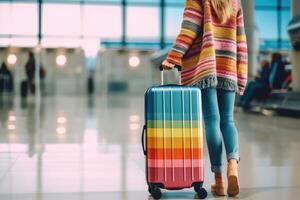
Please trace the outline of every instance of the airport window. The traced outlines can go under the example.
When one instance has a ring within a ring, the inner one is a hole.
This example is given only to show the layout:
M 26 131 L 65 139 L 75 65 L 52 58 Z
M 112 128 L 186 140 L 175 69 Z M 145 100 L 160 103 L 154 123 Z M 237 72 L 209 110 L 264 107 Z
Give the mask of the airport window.
M 1 3 L 0 6 L 0 25 L 1 29 L 0 33 L 3 34 L 25 35 L 37 35 L 37 23 L 38 19 L 37 14 L 37 4 L 31 3 L 17 3 L 11 4 L 5 3 Z
M 276 11 L 265 11 L 258 10 L 260 11 L 256 11 L 256 16 L 255 14 L 256 19 L 256 23 L 258 27 L 259 34 L 261 39 L 277 39 L 277 15 Z M 261 20 L 262 19 L 264 20 Z
M 58 0 L 43 0 L 44 3 L 80 3 L 81 0 L 62 0 L 64 1 Z
M 290 7 L 291 5 L 291 0 L 281 0 L 281 5 L 285 7 Z
M 165 0 L 166 4 L 169 5 L 174 5 L 183 6 L 185 1 L 186 0 Z
M 168 41 L 173 40 L 174 40 L 176 36 L 177 36 L 179 32 L 182 19 L 183 12 L 183 8 L 176 8 L 170 7 L 172 8 L 167 7 L 166 10 L 166 32 L 165 34 L 168 39 Z
M 109 4 L 112 3 L 119 3 L 123 0 L 84 0 L 84 3 L 100 3 L 98 4 L 105 3 Z
M 256 14 L 255 12 L 256 21 L 256 25 L 258 26 L 260 42 L 261 44 L 261 49 L 286 49 L 290 48 L 289 38 L 287 32 L 287 25 L 291 19 L 290 12 L 290 8 L 291 0 L 256 0 L 255 2 Z
M 9 19 L 10 19 L 11 14 L 10 9 L 10 4 L 8 3 L 0 3 L 0 25 L 1 29 L 0 30 L 0 34 L 5 35 L 10 34 L 11 30 L 10 32 L 10 24 L 11 24 Z
M 43 16 L 42 20 L 43 26 L 42 25 L 43 30 L 43 34 L 45 37 L 50 36 L 77 36 L 79 37 L 81 33 L 80 24 L 81 19 L 80 14 L 80 6 L 78 5 L 70 5 L 64 4 L 66 5 L 58 4 L 44 4 L 43 7 Z
M 48 3 L 43 5 L 42 28 L 42 33 L 43 37 L 42 41 L 42 45 L 48 47 L 58 47 L 62 46 L 67 47 L 76 47 L 80 46 L 81 24 L 81 20 L 80 5 L 72 4 L 62 4 Z
M 93 37 L 105 38 L 114 39 L 120 39 L 122 33 L 121 8 L 120 6 L 107 6 L 85 5 L 83 11 L 83 34 L 84 36 Z M 106 19 L 109 18 L 109 20 Z
M 152 4 L 156 4 L 156 6 L 159 2 L 160 4 L 160 0 L 150 0 L 152 1 L 146 0 L 127 0 L 127 3 L 131 4 L 129 3 L 143 4 L 150 4 L 148 5 Z
M 127 21 L 126 23 L 127 31 L 126 33 L 128 38 L 137 38 L 154 39 L 158 39 L 159 37 L 159 10 L 156 6 L 156 8 L 148 7 L 128 6 L 127 9 Z
M 291 19 L 291 15 L 290 11 L 287 11 L 285 10 L 281 12 L 281 34 L 283 39 L 287 39 L 289 38 L 288 36 L 287 27 Z
M 276 7 L 277 5 L 277 0 L 256 0 L 255 2 L 256 6 L 261 6 Z
M 33 3 L 16 3 L 12 4 L 6 3 L 0 3 L 0 28 L 1 26 L 0 33 L 1 34 L 0 41 L 0 46 L 6 46 L 10 45 L 15 46 L 33 46 L 37 44 L 37 40 L 36 35 L 37 37 L 38 27 L 37 4 Z
M 103 42 L 113 42 L 117 46 L 123 44 L 128 45 L 133 41 L 139 40 L 144 42 L 144 44 L 151 42 L 156 45 L 162 40 L 167 44 L 171 44 L 177 35 L 179 30 L 182 18 L 182 13 L 185 0 L 165 0 L 165 6 L 162 10 L 160 7 L 161 0 L 126 0 L 125 16 L 125 20 L 122 19 L 123 16 L 122 5 L 123 0 L 43 0 L 42 31 L 42 36 L 50 40 L 54 37 L 60 37 L 60 39 L 70 37 L 77 40 L 81 36 L 99 38 Z M 255 8 L 256 24 L 259 30 L 259 39 L 262 44 L 261 48 L 273 48 L 278 49 L 290 47 L 289 42 L 289 38 L 286 29 L 287 25 L 291 18 L 290 13 L 290 6 L 291 0 L 255 0 Z M 38 20 L 37 1 L 33 0 L 9 0 L 0 2 L 0 45 L 4 46 L 15 38 L 19 38 L 23 36 L 27 38 L 37 37 L 38 27 Z M 106 16 L 110 17 L 109 27 L 107 20 L 103 20 Z M 163 12 L 165 21 L 161 21 L 161 15 Z M 164 32 L 159 28 L 164 25 Z M 124 29 L 125 37 L 121 37 Z M 125 27 L 122 29 L 124 21 Z M 273 44 L 268 46 L 264 44 Z M 83 13 L 81 8 L 83 5 Z M 21 16 L 29 16 L 25 18 Z
M 19 35 L 36 35 L 38 31 L 38 27 L 37 22 L 38 22 L 37 9 L 37 4 L 31 3 L 16 3 L 12 4 L 12 10 L 11 29 L 12 33 Z
M 265 7 L 265 9 L 275 8 L 276 10 L 277 6 L 286 7 L 290 7 L 291 1 L 292 0 L 256 0 L 255 3 L 256 7 L 261 7 L 261 8 Z

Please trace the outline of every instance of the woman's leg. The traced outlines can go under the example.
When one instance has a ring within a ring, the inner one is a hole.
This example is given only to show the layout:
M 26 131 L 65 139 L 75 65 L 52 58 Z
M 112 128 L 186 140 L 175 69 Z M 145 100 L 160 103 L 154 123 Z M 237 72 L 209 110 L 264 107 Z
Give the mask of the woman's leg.
M 227 170 L 228 184 L 228 188 L 227 193 L 231 196 L 235 196 L 239 193 L 239 189 L 238 174 L 237 167 L 239 159 L 239 154 L 238 135 L 237 130 L 235 126 L 233 114 L 234 108 L 235 92 L 231 92 L 220 89 L 217 91 L 218 95 L 218 103 L 220 111 L 221 122 L 220 124 L 223 137 L 227 156 L 228 164 Z
M 235 92 L 226 91 L 221 89 L 217 89 L 218 99 L 218 105 L 220 112 L 220 123 L 221 131 L 223 136 L 225 148 L 226 150 L 227 160 L 234 159 L 239 160 L 239 154 L 238 135 L 237 130 L 234 121 L 234 110 Z
M 220 118 L 217 97 L 217 90 L 214 88 L 210 88 L 202 90 L 202 101 L 203 113 L 205 129 L 207 143 L 211 164 L 211 169 L 215 176 L 215 183 L 211 187 L 211 191 L 216 195 L 221 196 L 225 196 L 225 185 L 222 174 L 223 169 L 222 148 L 222 138 L 220 128 Z
M 220 128 L 220 118 L 218 105 L 217 94 L 217 90 L 214 88 L 208 88 L 202 90 L 202 104 L 204 123 L 206 138 L 211 164 L 211 168 L 212 172 L 219 173 L 223 172 L 222 146 L 222 138 Z

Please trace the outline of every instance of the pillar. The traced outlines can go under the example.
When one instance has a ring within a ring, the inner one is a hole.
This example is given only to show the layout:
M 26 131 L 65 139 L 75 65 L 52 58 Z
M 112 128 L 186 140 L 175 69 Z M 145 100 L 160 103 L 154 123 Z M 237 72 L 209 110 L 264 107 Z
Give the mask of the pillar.
M 258 61 L 259 47 L 259 40 L 257 28 L 255 24 L 255 1 L 253 0 L 242 0 L 242 3 L 244 15 L 245 29 L 247 37 L 248 53 L 248 70 L 249 76 L 253 76 L 257 73 L 256 72 L 259 67 Z
M 292 67 L 293 65 L 292 73 L 292 83 L 293 91 L 295 91 L 300 92 L 300 51 L 297 51 L 293 50 L 292 55 Z M 299 15 L 300 15 L 300 1 L 298 0 L 292 0 L 291 3 L 291 12 L 293 17 Z

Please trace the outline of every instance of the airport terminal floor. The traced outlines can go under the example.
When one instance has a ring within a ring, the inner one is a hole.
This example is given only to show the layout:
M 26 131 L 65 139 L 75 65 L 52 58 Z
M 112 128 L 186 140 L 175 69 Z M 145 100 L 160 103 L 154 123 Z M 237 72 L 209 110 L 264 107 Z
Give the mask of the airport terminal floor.
M 110 96 L 87 97 L 83 96 L 59 97 L 44 97 L 39 100 L 29 96 L 25 102 L 17 97 L 12 99 L 2 97 L 1 101 L 0 154 L 0 200 L 87 200 L 114 199 L 133 200 L 152 199 L 148 194 L 145 179 L 145 162 L 140 143 L 141 131 L 144 122 L 143 97 L 138 97 L 126 95 L 108 95 Z M 237 111 L 235 115 L 239 133 L 241 160 L 239 167 L 241 190 L 238 199 L 253 199 L 257 200 L 276 199 L 283 199 L 290 200 L 299 199 L 300 193 L 300 137 L 299 133 L 300 127 L 299 119 L 277 116 L 267 116 Z M 216 198 L 210 192 L 210 185 L 213 181 L 206 146 L 205 149 L 205 187 L 208 191 L 208 199 L 231 199 L 227 197 Z M 193 190 L 163 192 L 163 199 L 192 199 L 196 198 Z

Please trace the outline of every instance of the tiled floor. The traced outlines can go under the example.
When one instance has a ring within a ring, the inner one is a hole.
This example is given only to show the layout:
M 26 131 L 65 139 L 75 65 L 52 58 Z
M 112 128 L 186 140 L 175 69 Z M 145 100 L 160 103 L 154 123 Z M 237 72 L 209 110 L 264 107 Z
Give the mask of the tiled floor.
M 111 199 L 134 200 L 151 199 L 148 194 L 145 181 L 144 158 L 141 150 L 140 139 L 141 129 L 144 122 L 143 115 L 143 98 L 139 97 L 121 96 L 98 97 L 90 99 L 85 97 L 51 97 L 43 98 L 38 104 L 32 96 L 25 102 L 0 96 L 0 200 L 88 200 Z M 274 117 L 240 113 L 236 113 L 236 122 L 238 127 L 242 160 L 240 164 L 240 173 L 241 191 L 239 199 L 253 199 L 257 200 L 278 199 L 292 200 L 300 198 L 300 120 L 278 116 Z M 163 198 L 168 199 L 194 199 L 194 190 L 184 190 L 184 191 L 164 193 Z M 206 180 L 205 186 L 208 190 L 212 180 L 212 176 L 209 170 L 209 162 L 205 151 L 205 176 Z M 221 198 L 215 198 L 209 193 L 208 199 L 227 199 L 227 197 Z

